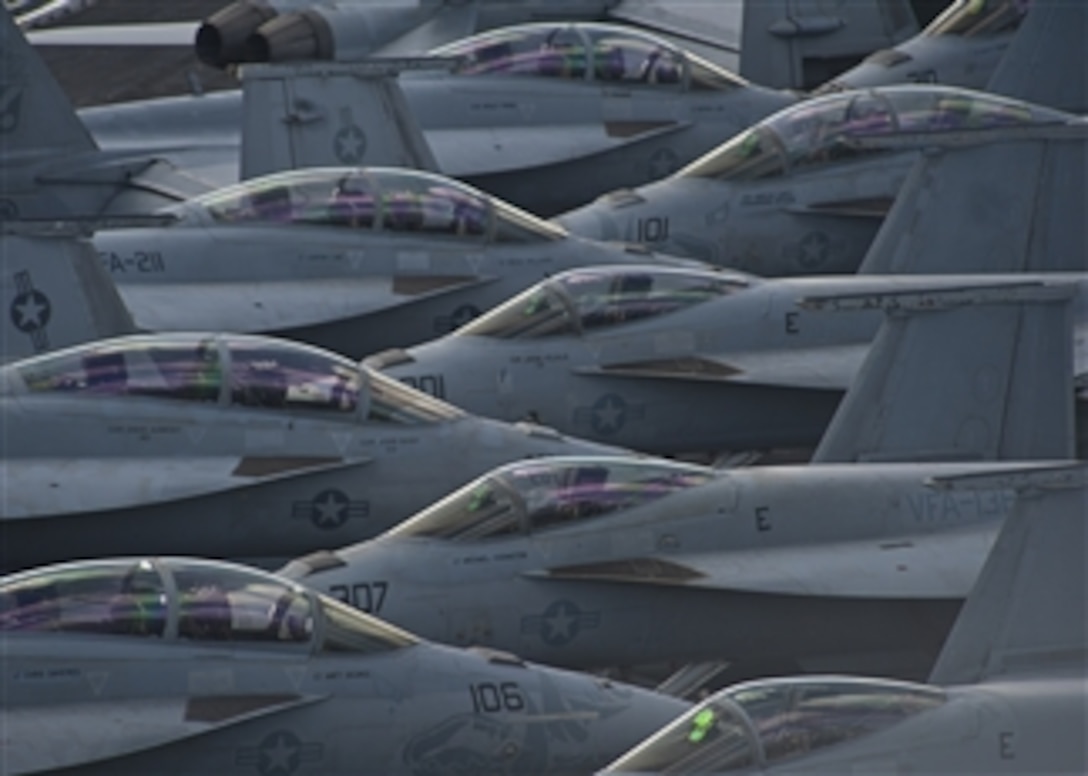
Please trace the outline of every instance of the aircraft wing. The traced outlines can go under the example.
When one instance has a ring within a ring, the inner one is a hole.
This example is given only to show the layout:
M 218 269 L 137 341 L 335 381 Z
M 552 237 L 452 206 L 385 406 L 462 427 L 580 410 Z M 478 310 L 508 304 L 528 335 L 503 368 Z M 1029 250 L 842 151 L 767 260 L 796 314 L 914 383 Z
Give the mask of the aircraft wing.
M 19 483 L 6 491 L 0 501 L 0 518 L 12 520 L 120 509 L 202 496 L 301 475 L 365 465 L 370 458 L 302 457 L 175 456 L 168 458 L 134 458 L 104 457 L 96 459 L 32 458 L 0 460 L 0 482 Z M 195 436 L 200 430 L 188 429 Z
M 204 321 L 205 327 L 245 333 L 278 331 L 363 316 L 445 293 L 491 282 L 491 278 L 475 276 L 388 276 L 377 278 L 334 278 L 300 281 L 275 281 L 240 283 L 202 283 L 134 284 L 121 286 L 121 294 L 138 327 L 150 331 L 191 330 L 195 321 Z
M 0 727 L 5 731 L 4 773 L 15 776 L 97 763 L 204 734 L 256 718 L 324 701 L 323 696 L 251 695 L 240 697 L 217 695 L 208 697 L 175 697 L 86 702 L 61 705 L 45 704 L 27 707 L 6 707 L 0 710 Z
M 895 540 L 881 539 L 823 544 L 818 547 L 802 545 L 765 550 L 754 549 L 715 554 L 699 554 L 623 559 L 601 563 L 553 568 L 531 574 L 537 578 L 679 587 L 739 593 L 800 596 L 880 599 L 937 599 L 966 597 L 994 540 L 997 526 L 990 524 L 954 532 L 940 532 Z
M 35 46 L 109 46 L 156 47 L 169 46 L 192 47 L 199 23 L 194 21 L 189 22 L 143 23 L 85 26 L 68 26 L 48 28 L 27 33 L 28 40 Z
M 598 124 L 548 126 L 543 123 L 530 127 L 500 127 L 485 131 L 473 128 L 427 130 L 425 136 L 443 173 L 452 177 L 491 174 L 525 169 L 579 160 L 652 138 L 657 138 L 677 132 L 690 126 L 690 122 L 669 121 L 648 126 L 643 122 L 613 122 Z
M 578 369 L 578 373 L 648 379 L 707 381 L 780 387 L 832 390 L 847 390 L 870 348 L 866 342 L 857 344 L 777 351 L 754 351 L 717 354 L 712 358 L 698 357 L 664 359 L 652 361 L 608 363 L 606 354 L 601 360 L 603 365 Z

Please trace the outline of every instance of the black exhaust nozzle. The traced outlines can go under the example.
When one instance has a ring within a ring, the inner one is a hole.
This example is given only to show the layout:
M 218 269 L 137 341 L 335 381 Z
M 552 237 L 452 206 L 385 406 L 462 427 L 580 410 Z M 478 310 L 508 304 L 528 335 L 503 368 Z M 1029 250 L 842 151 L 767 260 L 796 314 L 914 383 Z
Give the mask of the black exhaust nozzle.
M 237 0 L 218 11 L 202 23 L 198 30 L 195 41 L 195 53 L 199 60 L 212 67 L 223 68 L 229 65 L 247 61 L 247 40 L 261 25 L 277 16 L 277 11 L 260 0 Z
M 249 62 L 280 62 L 304 60 L 326 61 L 334 59 L 335 45 L 330 24 L 321 14 L 313 11 L 305 11 L 279 15 L 260 26 L 245 42 Z

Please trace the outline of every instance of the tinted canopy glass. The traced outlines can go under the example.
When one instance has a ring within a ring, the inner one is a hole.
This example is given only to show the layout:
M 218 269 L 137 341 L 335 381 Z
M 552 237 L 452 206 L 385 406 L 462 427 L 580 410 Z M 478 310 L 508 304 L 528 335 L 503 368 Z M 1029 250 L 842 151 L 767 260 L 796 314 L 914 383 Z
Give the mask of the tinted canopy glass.
M 727 700 L 710 700 L 696 707 L 611 764 L 603 773 L 689 774 L 707 775 L 745 770 L 754 766 L 758 760 L 756 744 L 742 712 Z
M 1070 117 L 1066 114 L 998 96 L 949 87 L 926 85 L 912 85 L 829 95 L 806 101 L 781 111 L 732 139 L 679 172 L 679 176 L 713 178 L 723 180 L 751 180 L 781 175 L 793 169 L 836 162 L 881 151 L 858 146 L 856 140 L 902 133 L 924 133 L 991 128 L 1010 125 L 1067 121 Z
M 878 679 L 839 677 L 760 680 L 733 686 L 701 704 L 608 767 L 604 773 L 722 774 L 742 771 L 761 763 L 765 767 L 879 731 L 917 714 L 944 704 L 946 693 L 935 687 Z
M 723 694 L 745 711 L 758 735 L 766 763 L 774 763 L 877 732 L 916 714 L 942 705 L 947 698 L 942 690 L 929 686 L 874 679 L 836 678 L 800 678 L 750 682 L 730 688 Z
M 217 338 L 212 335 L 191 335 L 180 334 L 126 337 L 94 343 L 51 353 L 21 362 L 15 368 L 30 392 L 60 392 L 110 396 L 125 395 L 212 402 L 218 401 L 223 381 L 223 358 Z
M 617 268 L 595 270 L 575 270 L 539 284 L 460 329 L 458 335 L 524 339 L 577 334 L 667 314 L 727 295 L 747 285 L 742 276 L 655 268 Z
M 89 396 L 132 396 L 207 402 L 226 401 L 239 406 L 266 408 L 309 409 L 349 414 L 357 412 L 362 384 L 360 368 L 352 361 L 320 349 L 285 340 L 237 335 L 168 334 L 119 338 L 72 348 L 21 362 L 15 367 L 28 391 L 78 393 Z
M 250 568 L 212 561 L 170 558 L 166 559 L 126 559 L 70 563 L 10 576 L 0 580 L 0 632 L 74 633 L 173 639 L 191 642 L 226 642 L 246 644 L 290 645 L 297 649 L 364 652 L 387 651 L 416 643 L 415 637 L 278 577 Z M 313 642 L 320 631 L 320 643 Z
M 684 86 L 699 90 L 728 91 L 742 85 L 743 81 L 718 66 L 681 50 L 656 37 L 618 26 L 601 24 L 559 24 L 543 23 L 514 26 L 464 39 L 432 51 L 433 55 L 462 58 L 454 72 L 463 75 L 496 74 L 655 86 L 674 89 Z
M 603 458 L 554 458 L 506 466 L 456 492 L 388 533 L 392 536 L 437 538 L 464 541 L 496 538 L 543 531 L 580 522 L 590 518 L 632 510 L 679 491 L 702 485 L 715 477 L 713 470 L 703 467 L 652 461 Z
M 924 35 L 954 35 L 966 37 L 985 36 L 1012 32 L 1019 26 L 1030 5 L 1030 0 L 958 0 L 927 26 Z
M 340 227 L 399 234 L 413 234 L 473 241 L 494 240 L 506 242 L 562 238 L 565 231 L 506 203 L 499 202 L 471 187 L 448 178 L 419 171 L 389 168 L 312 168 L 261 177 L 193 199 L 192 205 L 205 210 L 216 223 L 243 223 L 294 224 Z

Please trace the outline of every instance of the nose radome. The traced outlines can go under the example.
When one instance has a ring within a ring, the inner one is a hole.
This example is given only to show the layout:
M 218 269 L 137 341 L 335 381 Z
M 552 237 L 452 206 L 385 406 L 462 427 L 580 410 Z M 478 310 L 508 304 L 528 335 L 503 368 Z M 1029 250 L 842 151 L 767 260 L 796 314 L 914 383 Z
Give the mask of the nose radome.
M 619 226 L 610 212 L 611 208 L 602 204 L 598 201 L 564 214 L 554 219 L 558 223 L 574 235 L 598 241 L 610 241 L 623 239 Z
M 595 767 L 602 768 L 690 709 L 690 704 L 677 698 L 637 687 L 596 677 L 578 676 L 576 682 L 593 684 L 588 693 L 580 694 L 575 688 L 570 691 L 571 701 L 591 720 L 588 733 L 596 760 Z
M 525 421 L 521 421 L 513 425 L 531 438 L 540 442 L 541 454 L 550 455 L 579 455 L 637 457 L 643 457 L 638 453 L 624 448 L 607 445 L 572 436 L 566 436 L 549 427 Z

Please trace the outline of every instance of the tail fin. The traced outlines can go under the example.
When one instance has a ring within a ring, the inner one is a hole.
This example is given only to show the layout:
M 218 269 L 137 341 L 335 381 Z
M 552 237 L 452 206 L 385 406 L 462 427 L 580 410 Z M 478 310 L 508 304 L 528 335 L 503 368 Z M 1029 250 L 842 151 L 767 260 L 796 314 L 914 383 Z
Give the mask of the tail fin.
M 882 0 L 875 2 L 822 3 L 817 0 L 746 0 L 743 10 L 740 75 L 764 86 L 810 90 L 855 65 L 872 51 L 888 47 L 917 33 L 919 28 L 909 0 Z
M 887 316 L 866 359 L 813 456 L 813 462 L 924 460 L 1023 460 L 1073 458 L 1073 358 L 1071 308 L 1072 286 L 1019 283 L 997 286 L 803 300 L 803 306 L 843 309 L 884 308 Z
M 1088 40 L 1088 3 L 1071 0 L 1034 0 L 1029 11 L 987 86 L 988 91 L 1076 113 L 1088 112 L 1088 69 L 1085 65 L 1085 47 Z
M 941 652 L 930 678 L 931 683 L 944 685 L 974 683 L 991 677 L 1074 666 L 1083 672 L 1088 656 L 1088 575 L 1085 562 L 1088 543 L 1088 466 L 1071 464 L 1067 467 L 938 480 L 933 484 L 944 489 L 999 488 L 1008 487 L 1018 489 L 1017 504 L 1005 524 Z
M 1088 232 L 1084 225 L 1084 213 L 1088 211 L 1088 124 L 1032 128 L 1030 134 L 963 148 L 948 148 L 923 156 L 916 163 L 860 267 L 859 274 L 909 273 L 914 274 L 1041 271 L 1085 271 L 1088 267 Z
M 0 314 L 0 363 L 30 356 L 44 351 L 135 331 L 135 326 L 111 279 L 86 239 L 72 237 L 71 232 L 36 236 L 9 233 L 0 234 Z
M 405 69 L 448 65 L 447 60 L 425 59 L 376 60 L 364 63 L 320 63 L 247 66 L 243 68 L 243 121 L 241 179 L 302 167 L 379 165 L 406 167 L 437 171 L 437 164 L 406 102 L 394 75 Z
M 5 161 L 10 157 L 24 157 L 29 153 L 45 155 L 58 152 L 68 153 L 96 149 L 95 143 L 75 112 L 69 100 L 52 74 L 15 24 L 7 7 L 0 9 L 0 147 Z

